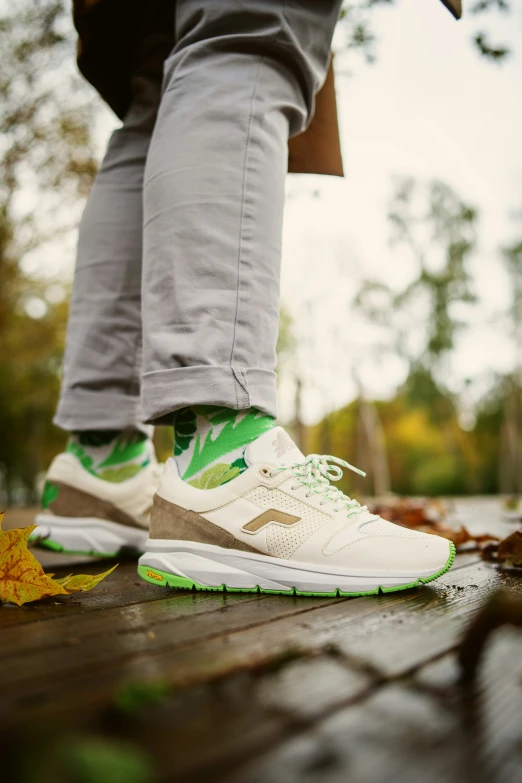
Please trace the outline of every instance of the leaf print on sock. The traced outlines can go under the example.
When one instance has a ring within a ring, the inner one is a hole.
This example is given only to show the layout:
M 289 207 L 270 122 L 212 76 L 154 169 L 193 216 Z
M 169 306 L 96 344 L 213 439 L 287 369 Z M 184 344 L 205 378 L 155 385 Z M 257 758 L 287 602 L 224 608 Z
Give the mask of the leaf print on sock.
M 237 468 L 239 472 L 240 473 L 244 472 L 248 467 L 243 457 L 241 457 L 231 463 L 231 468 Z
M 197 473 L 206 466 L 219 459 L 223 455 L 231 451 L 227 446 L 230 442 L 230 435 L 233 431 L 235 444 L 246 445 L 274 426 L 274 419 L 268 416 L 257 418 L 257 411 L 251 411 L 238 422 L 235 416 L 230 418 L 232 411 L 228 411 L 228 419 L 219 433 L 213 440 L 213 432 L 212 428 L 206 436 L 202 445 L 199 433 L 197 437 L 191 461 L 183 476 L 185 480 Z
M 213 466 L 204 472 L 201 477 L 194 479 L 188 483 L 192 486 L 199 489 L 211 489 L 219 486 L 235 478 L 240 472 L 238 468 L 228 464 L 220 463 Z
M 94 475 L 95 475 L 93 468 L 93 460 L 84 450 L 80 445 L 75 443 L 71 441 L 67 445 L 66 452 L 71 453 L 77 458 L 85 469 Z
M 196 431 L 196 414 L 193 408 L 185 408 L 176 412 L 173 422 L 174 432 L 174 455 L 178 456 L 189 447 L 191 441 Z
M 120 431 L 116 430 L 91 430 L 87 431 L 83 431 L 75 432 L 79 442 L 82 446 L 93 447 L 99 447 L 107 445 L 113 441 L 119 435 Z
M 112 482 L 119 483 L 133 477 L 142 469 L 142 465 L 134 463 L 117 468 L 113 468 L 107 469 L 97 474 L 99 479 Z
M 45 482 L 41 500 L 42 509 L 48 509 L 51 503 L 58 497 L 59 491 L 59 487 L 51 482 L 47 480 Z
M 116 441 L 113 449 L 107 458 L 97 466 L 98 470 L 104 468 L 131 461 L 145 454 L 147 447 L 146 439 L 137 440 L 133 437 L 121 435 Z

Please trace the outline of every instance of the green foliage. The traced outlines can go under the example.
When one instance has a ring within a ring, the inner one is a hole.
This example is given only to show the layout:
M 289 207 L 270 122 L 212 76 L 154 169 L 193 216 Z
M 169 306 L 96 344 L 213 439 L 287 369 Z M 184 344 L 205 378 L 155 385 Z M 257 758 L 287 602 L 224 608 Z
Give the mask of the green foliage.
M 453 398 L 423 370 L 415 369 L 392 400 L 375 402 L 384 433 L 392 490 L 398 494 L 427 496 L 494 493 L 499 491 L 499 461 L 501 445 L 501 429 L 505 400 L 505 390 L 502 383 L 484 402 L 477 412 L 476 426 L 470 431 L 464 431 L 459 425 L 457 405 Z M 322 433 L 327 430 L 332 453 L 340 454 L 356 465 L 358 446 L 357 438 L 358 404 L 357 399 L 310 430 L 308 440 L 312 451 L 322 451 Z M 350 494 L 355 491 L 354 477 L 345 475 L 341 483 L 343 490 Z M 357 485 L 357 491 L 365 490 L 365 481 Z M 360 464 L 364 470 L 369 466 Z
M 395 0 L 346 0 L 343 4 L 340 16 L 339 30 L 341 43 L 339 47 L 338 54 L 344 67 L 347 55 L 357 54 L 362 56 L 367 64 L 375 63 L 377 56 L 377 47 L 378 41 L 373 30 L 372 19 L 372 12 L 377 7 L 391 6 L 395 4 Z
M 431 372 L 440 367 L 445 355 L 453 349 L 456 336 L 462 325 L 454 313 L 455 304 L 471 304 L 475 302 L 467 262 L 474 249 L 477 214 L 474 208 L 464 203 L 450 187 L 439 181 L 433 181 L 424 189 L 411 179 L 404 179 L 399 182 L 391 202 L 389 218 L 393 231 L 393 241 L 409 251 L 417 267 L 416 277 L 402 290 L 396 291 L 379 282 L 368 281 L 362 286 L 355 303 L 372 321 L 386 326 L 394 338 L 390 349 L 408 360 L 411 366 L 422 366 Z M 422 346 L 412 347 L 412 335 L 417 339 L 422 335 Z M 424 238 L 428 229 L 429 241 Z
M 510 47 L 505 44 L 492 43 L 490 33 L 484 30 L 482 30 L 475 34 L 473 41 L 476 48 L 480 55 L 486 59 L 496 63 L 502 62 L 508 58 L 512 53 Z M 482 17 L 485 12 L 499 12 L 505 16 L 510 16 L 518 2 L 511 0 L 478 0 L 469 10 L 470 15 L 479 15 Z M 519 6 L 516 10 L 520 11 Z
M 68 306 L 47 298 L 51 276 L 32 277 L 23 271 L 19 263 L 28 255 L 68 229 L 76 218 L 70 208 L 88 192 L 96 166 L 92 150 L 90 92 L 82 86 L 74 65 L 74 45 L 69 4 L 61 0 L 44 0 L 38 3 L 21 0 L 14 4 L 4 4 L 0 25 L 2 56 L 0 60 L 0 218 L 0 331 L 2 335 L 0 355 L 0 478 L 10 503 L 17 485 L 25 487 L 26 499 L 36 501 L 36 476 L 63 445 L 64 437 L 51 424 L 59 389 L 59 376 Z M 40 316 L 31 315 L 31 306 L 35 302 Z M 36 197 L 39 209 L 32 208 Z
M 95 737 L 75 738 L 64 751 L 64 764 L 74 780 L 78 783 L 127 783 L 151 783 L 154 777 L 150 760 L 142 750 L 134 745 Z
M 188 407 L 180 410 L 175 413 L 173 422 L 174 430 L 174 455 L 178 456 L 189 447 L 191 441 L 196 431 L 196 414 L 193 408 Z
M 136 680 L 130 680 L 124 683 L 118 690 L 114 699 L 114 707 L 120 712 L 129 715 L 135 715 L 142 710 L 146 710 L 150 706 L 164 701 L 171 691 L 169 684 L 165 680 L 159 679 L 142 681 Z
M 373 13 L 375 9 L 400 5 L 394 0 L 347 0 L 343 4 L 340 19 L 340 43 L 338 55 L 343 65 L 347 57 L 353 54 L 360 54 L 369 65 L 377 61 L 378 39 L 374 32 L 374 22 Z M 464 16 L 479 17 L 482 29 L 474 34 L 471 39 L 475 49 L 481 57 L 494 63 L 503 63 L 512 53 L 511 47 L 504 43 L 492 43 L 492 34 L 486 25 L 494 21 L 494 34 L 498 36 L 498 20 L 500 16 L 505 16 L 506 36 L 510 37 L 514 13 L 520 12 L 520 0 L 477 0 L 470 8 L 464 2 Z

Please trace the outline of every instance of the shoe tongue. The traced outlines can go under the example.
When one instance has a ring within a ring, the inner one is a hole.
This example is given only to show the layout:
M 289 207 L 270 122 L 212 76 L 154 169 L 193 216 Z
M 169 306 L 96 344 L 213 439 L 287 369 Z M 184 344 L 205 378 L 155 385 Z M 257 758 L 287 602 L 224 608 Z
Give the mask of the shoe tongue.
M 282 427 L 278 426 L 269 430 L 263 434 L 253 442 L 247 446 L 245 453 L 245 460 L 249 466 L 253 464 L 267 462 L 271 464 L 276 464 L 285 465 L 298 462 L 303 462 L 305 457 L 295 444 L 288 434 Z

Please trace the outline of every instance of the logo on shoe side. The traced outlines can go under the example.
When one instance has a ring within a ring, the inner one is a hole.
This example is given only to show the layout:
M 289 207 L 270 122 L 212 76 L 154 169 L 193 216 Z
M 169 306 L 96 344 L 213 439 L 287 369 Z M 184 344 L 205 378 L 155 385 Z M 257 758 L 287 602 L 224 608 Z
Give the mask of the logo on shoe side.
M 290 514 L 273 509 L 271 509 L 264 512 L 243 526 L 241 530 L 248 532 L 256 532 L 273 521 L 284 525 L 290 526 L 301 521 L 301 518 Z
M 286 452 L 290 451 L 296 447 L 293 442 L 286 432 L 280 431 L 272 443 L 274 449 L 278 458 L 281 458 Z
M 163 576 L 160 575 L 150 570 L 147 570 L 146 575 L 158 581 L 163 581 Z

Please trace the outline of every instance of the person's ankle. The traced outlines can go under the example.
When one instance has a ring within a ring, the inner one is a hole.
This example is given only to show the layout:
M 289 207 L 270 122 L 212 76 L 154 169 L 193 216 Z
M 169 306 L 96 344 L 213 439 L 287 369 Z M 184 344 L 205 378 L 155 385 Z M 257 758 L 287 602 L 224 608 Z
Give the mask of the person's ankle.
M 244 458 L 245 448 L 263 433 L 275 425 L 275 419 L 252 408 L 247 410 L 240 411 L 214 406 L 193 406 L 176 411 L 173 416 L 174 436 L 174 456 L 181 477 L 194 487 L 201 489 L 210 489 L 232 480 L 247 468 Z
M 88 472 L 102 480 L 118 483 L 131 478 L 150 463 L 154 450 L 151 440 L 144 432 L 134 429 L 123 430 L 97 430 L 79 431 L 71 433 L 65 451 L 74 454 Z

